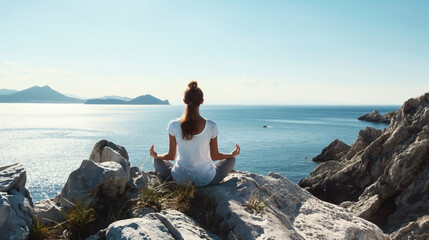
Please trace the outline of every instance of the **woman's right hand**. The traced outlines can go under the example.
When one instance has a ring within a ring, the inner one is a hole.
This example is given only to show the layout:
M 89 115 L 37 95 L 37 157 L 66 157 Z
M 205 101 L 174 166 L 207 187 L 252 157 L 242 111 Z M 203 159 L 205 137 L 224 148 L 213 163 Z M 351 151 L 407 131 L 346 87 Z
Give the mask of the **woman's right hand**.
M 153 144 L 150 148 L 150 156 L 154 158 L 157 158 L 158 157 L 158 153 L 154 150 L 154 146 Z
M 236 144 L 236 149 L 235 150 L 231 152 L 232 157 L 238 156 L 240 153 L 240 148 L 238 144 Z

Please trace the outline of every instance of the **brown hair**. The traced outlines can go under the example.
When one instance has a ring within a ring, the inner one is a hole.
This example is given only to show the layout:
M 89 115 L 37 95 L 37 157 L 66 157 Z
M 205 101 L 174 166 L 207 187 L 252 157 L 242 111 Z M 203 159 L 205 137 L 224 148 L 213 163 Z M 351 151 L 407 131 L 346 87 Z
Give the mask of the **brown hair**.
M 191 140 L 196 129 L 197 125 L 198 115 L 197 108 L 201 103 L 203 99 L 203 94 L 202 90 L 198 86 L 197 81 L 191 81 L 188 86 L 184 93 L 184 101 L 186 105 L 185 111 L 181 119 L 182 138 L 185 140 Z

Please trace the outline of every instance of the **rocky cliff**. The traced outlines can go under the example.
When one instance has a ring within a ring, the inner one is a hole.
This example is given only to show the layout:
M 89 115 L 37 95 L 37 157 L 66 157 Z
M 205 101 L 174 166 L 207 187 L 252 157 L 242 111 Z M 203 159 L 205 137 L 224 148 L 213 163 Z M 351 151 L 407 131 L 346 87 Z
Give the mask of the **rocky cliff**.
M 271 173 L 266 176 L 245 172 L 233 172 L 219 185 L 198 188 L 193 196 L 189 211 L 180 212 L 164 206 L 160 209 L 140 205 L 142 189 L 153 189 L 154 183 L 161 181 L 152 173 L 140 172 L 138 168 L 129 166 L 128 155 L 124 147 L 102 140 L 96 144 L 88 160 L 84 160 L 79 168 L 71 173 L 60 195 L 53 199 L 42 201 L 34 204 L 33 214 L 46 225 L 52 224 L 56 226 L 64 224 L 64 214 L 77 205 L 77 198 L 94 204 L 96 215 L 102 218 L 103 225 L 97 225 L 95 221 L 89 223 L 87 230 L 77 235 L 71 235 L 70 229 L 52 238 L 61 239 L 62 235 L 76 239 L 131 239 L 387 239 L 386 235 L 376 225 L 354 215 L 346 209 L 320 200 L 279 174 Z M 26 239 L 32 222 L 26 221 L 23 227 L 16 217 L 0 223 L 0 237 L 11 228 L 8 226 L 16 226 L 18 230 L 23 228 L 28 230 L 23 234 L 4 239 Z M 9 182 L 23 182 L 19 173 L 23 171 L 22 166 L 17 169 L 10 165 L 0 168 L 9 178 Z M 25 192 L 21 183 L 18 188 Z M 0 202 L 0 209 L 3 209 L 4 203 Z M 6 208 L 5 212 L 14 210 Z
M 429 92 L 417 98 L 409 99 L 394 113 L 389 127 L 382 132 L 371 128 L 367 128 L 361 131 L 357 140 L 350 149 L 340 154 L 336 154 L 338 158 L 319 164 L 309 177 L 301 180 L 299 185 L 307 190 L 320 199 L 343 206 L 358 216 L 375 223 L 395 239 L 429 239 L 429 115 Z
M 381 115 L 379 111 L 376 110 L 372 111 L 372 112 L 359 117 L 358 120 L 366 121 L 370 122 L 383 123 L 390 123 L 391 120 L 394 114 L 394 112 L 389 112 L 382 115 Z

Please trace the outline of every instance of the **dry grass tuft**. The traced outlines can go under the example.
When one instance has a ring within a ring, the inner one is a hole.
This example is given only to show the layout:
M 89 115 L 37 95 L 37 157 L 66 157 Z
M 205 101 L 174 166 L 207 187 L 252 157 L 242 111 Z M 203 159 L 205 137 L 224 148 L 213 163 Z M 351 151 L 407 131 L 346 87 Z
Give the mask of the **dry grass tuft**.
M 142 206 L 152 208 L 158 211 L 165 209 L 174 209 L 184 213 L 188 211 L 191 205 L 191 200 L 195 197 L 196 187 L 190 184 L 186 184 L 183 186 L 179 185 L 174 182 L 165 182 L 155 181 L 150 185 L 146 186 L 140 190 L 139 198 L 139 202 Z
M 42 240 L 47 238 L 49 234 L 49 230 L 46 226 L 42 225 L 40 221 L 35 217 L 33 217 L 32 222 L 32 228 L 28 239 L 31 240 Z
M 89 223 L 95 221 L 95 214 L 96 214 L 91 201 L 86 201 L 81 198 L 77 198 L 73 203 L 73 207 L 67 209 L 63 215 L 66 220 L 62 223 L 57 226 L 61 225 L 66 228 L 69 234 L 68 239 L 80 239 L 82 238 L 81 234 L 85 229 Z
M 263 199 L 261 195 L 255 195 L 251 194 L 248 201 L 247 200 L 246 206 L 250 209 L 254 210 L 258 213 L 260 213 L 264 211 L 266 207 L 265 201 Z

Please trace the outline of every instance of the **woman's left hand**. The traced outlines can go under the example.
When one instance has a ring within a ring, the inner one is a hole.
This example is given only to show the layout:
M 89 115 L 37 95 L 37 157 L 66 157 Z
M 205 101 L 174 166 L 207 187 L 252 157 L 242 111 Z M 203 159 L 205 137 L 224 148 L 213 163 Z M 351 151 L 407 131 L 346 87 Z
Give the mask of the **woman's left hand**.
M 231 153 L 232 156 L 234 157 L 239 155 L 240 153 L 240 148 L 238 144 L 236 144 L 236 149 L 232 152 Z
M 154 150 L 154 146 L 153 144 L 150 148 L 150 156 L 154 158 L 158 157 L 158 153 Z

